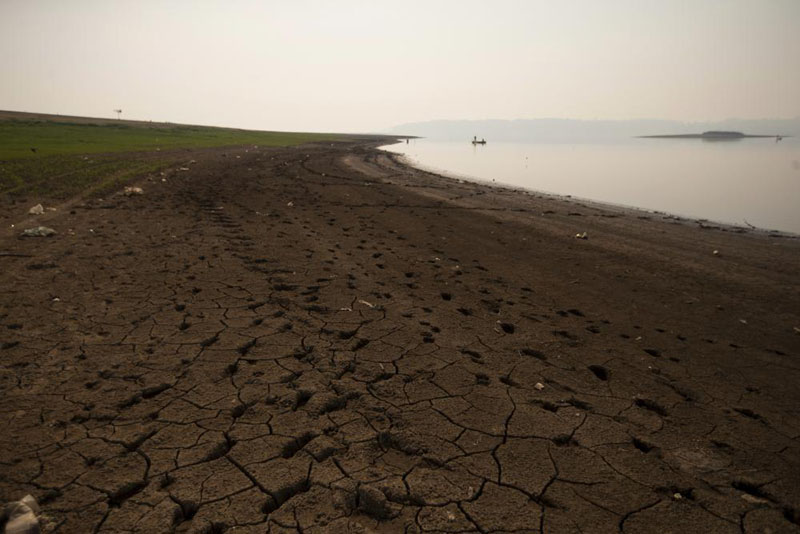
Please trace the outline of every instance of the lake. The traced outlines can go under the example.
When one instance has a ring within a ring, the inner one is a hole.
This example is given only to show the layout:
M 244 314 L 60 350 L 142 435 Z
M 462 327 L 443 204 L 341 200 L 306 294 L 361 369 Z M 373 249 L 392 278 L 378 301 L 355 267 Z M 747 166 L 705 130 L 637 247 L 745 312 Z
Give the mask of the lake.
M 584 143 L 516 143 L 500 142 L 474 146 L 467 139 L 462 142 L 413 139 L 409 142 L 386 146 L 385 150 L 406 155 L 417 167 L 459 177 L 487 181 L 551 193 L 739 225 L 749 225 L 800 234 L 800 140 L 788 137 L 777 143 L 774 138 L 749 138 L 732 141 L 710 141 L 699 139 L 627 139 L 616 142 Z

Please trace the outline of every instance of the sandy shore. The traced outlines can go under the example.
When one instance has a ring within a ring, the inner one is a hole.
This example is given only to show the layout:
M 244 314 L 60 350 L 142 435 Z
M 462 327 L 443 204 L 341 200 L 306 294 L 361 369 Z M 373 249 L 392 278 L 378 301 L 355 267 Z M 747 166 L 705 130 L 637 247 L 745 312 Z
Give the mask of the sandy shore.
M 145 194 L 81 200 L 35 218 L 26 211 L 41 199 L 1 204 L 16 226 L 0 233 L 0 414 L 0 498 L 8 502 L 30 493 L 39 499 L 47 532 L 631 532 L 800 532 L 800 240 L 557 199 L 443 177 L 410 168 L 365 142 L 278 149 L 186 151 L 186 168 L 139 181 Z M 51 238 L 18 238 L 20 229 L 42 223 L 59 231 Z

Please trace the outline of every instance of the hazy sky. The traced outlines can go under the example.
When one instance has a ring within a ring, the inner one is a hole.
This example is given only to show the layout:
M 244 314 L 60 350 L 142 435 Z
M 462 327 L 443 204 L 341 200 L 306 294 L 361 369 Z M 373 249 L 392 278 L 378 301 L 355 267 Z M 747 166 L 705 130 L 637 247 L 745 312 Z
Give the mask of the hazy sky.
M 532 118 L 547 117 L 590 119 L 660 118 L 692 121 L 731 118 L 791 118 L 800 116 L 800 0 L 648 0 L 492 1 L 338 0 L 222 1 L 0 0 L 0 109 L 111 117 L 113 108 L 122 107 L 124 118 L 286 130 L 339 131 L 373 131 L 406 122 L 434 119 Z

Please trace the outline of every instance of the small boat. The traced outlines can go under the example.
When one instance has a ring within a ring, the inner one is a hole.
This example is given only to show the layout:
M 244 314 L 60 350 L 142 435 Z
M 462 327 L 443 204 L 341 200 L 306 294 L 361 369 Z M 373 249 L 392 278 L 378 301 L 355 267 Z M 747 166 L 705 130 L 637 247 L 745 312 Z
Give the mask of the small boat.
M 477 138 L 478 137 L 474 136 L 472 142 L 473 145 L 478 145 L 478 144 L 483 145 L 487 144 L 486 143 L 485 139 L 477 140 Z

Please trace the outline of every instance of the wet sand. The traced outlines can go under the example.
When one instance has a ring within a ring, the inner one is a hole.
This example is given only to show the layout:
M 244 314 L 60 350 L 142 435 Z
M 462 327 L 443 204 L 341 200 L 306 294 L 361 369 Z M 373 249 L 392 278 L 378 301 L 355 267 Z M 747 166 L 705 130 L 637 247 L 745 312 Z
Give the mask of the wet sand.
M 3 203 L 6 227 L 0 234 L 0 414 L 0 498 L 7 502 L 31 493 L 40 501 L 47 532 L 687 532 L 800 532 L 800 240 L 471 183 L 414 170 L 363 141 L 286 148 L 188 151 L 183 165 L 137 182 L 144 195 L 81 199 L 39 217 L 27 216 L 27 209 L 42 199 Z M 40 223 L 59 231 L 51 238 L 18 238 L 20 230 Z

